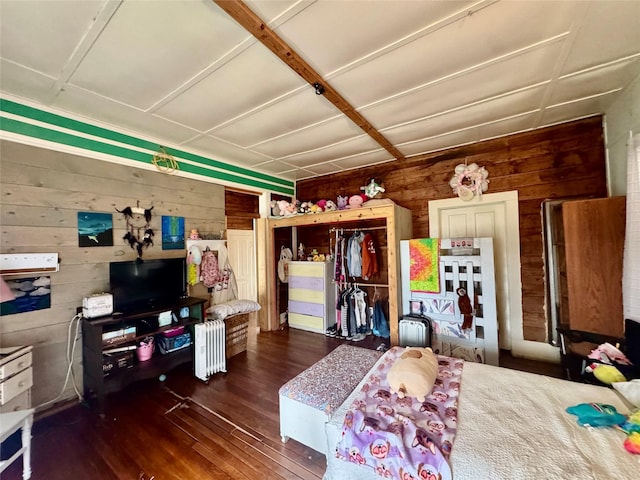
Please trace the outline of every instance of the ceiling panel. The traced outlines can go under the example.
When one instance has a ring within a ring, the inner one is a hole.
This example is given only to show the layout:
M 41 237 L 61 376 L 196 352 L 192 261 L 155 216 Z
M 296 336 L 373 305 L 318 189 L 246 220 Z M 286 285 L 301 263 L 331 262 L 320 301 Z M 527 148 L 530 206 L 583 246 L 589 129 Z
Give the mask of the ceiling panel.
M 326 146 L 322 148 L 290 156 L 286 158 L 287 162 L 293 165 L 303 167 L 308 167 L 329 161 L 336 163 L 340 163 L 342 159 L 377 151 L 381 148 L 372 139 L 365 135 L 360 136 L 347 141 Z
M 388 161 L 399 155 L 411 156 L 601 113 L 640 72 L 640 1 L 547 1 L 467 0 L 451 1 L 301 0 L 247 1 L 248 12 L 236 2 L 197 1 L 73 0 L 22 1 L 0 0 L 0 94 L 8 98 L 74 118 L 79 118 L 186 151 L 290 179 L 305 178 Z M 318 97 L 311 84 L 321 82 L 328 91 Z M 266 45 L 250 33 L 252 26 L 264 24 L 258 33 Z
M 554 62 L 561 48 L 559 42 L 555 42 L 493 64 L 450 79 L 444 79 L 436 83 L 401 96 L 395 97 L 363 109 L 365 116 L 381 130 L 425 117 L 433 116 L 454 108 L 461 108 L 474 103 L 483 102 L 497 96 L 505 95 L 549 81 L 547 69 L 543 67 Z M 470 89 L 468 85 L 482 85 L 481 91 Z M 494 115 L 487 110 L 487 115 Z M 523 107 L 523 111 L 531 107 Z
M 477 126 L 476 129 L 477 141 L 503 136 L 509 132 L 519 132 L 531 129 L 538 115 L 538 111 L 515 116 Z
M 547 16 L 536 2 L 508 2 L 504 4 L 493 5 L 410 43 L 348 71 L 331 79 L 331 83 L 342 92 L 348 100 L 358 105 L 366 105 L 469 69 L 476 68 L 488 62 L 494 62 L 506 55 L 512 55 L 523 49 L 533 48 L 541 41 L 552 41 L 556 35 L 563 34 L 570 23 L 568 11 L 571 4 L 562 2 L 557 15 L 552 20 L 536 21 Z M 542 75 L 550 76 L 547 65 Z
M 477 136 L 474 127 L 464 130 L 451 132 L 434 137 L 428 138 L 398 146 L 405 156 L 417 155 L 466 144 L 472 143 L 476 141 Z
M 229 18 L 212 2 L 157 1 L 151 2 L 128 1 L 122 3 L 113 17 L 71 78 L 71 83 L 113 99 L 146 109 L 197 74 L 248 37 L 247 32 Z M 179 28 L 182 24 L 189 28 Z
M 106 2 L 100 1 L 83 0 L 58 2 L 50 1 L 29 1 L 1 0 L 0 5 L 1 26 L 0 31 L 0 53 L 3 59 L 12 61 L 48 75 L 58 75 L 64 65 Z
M 216 136 L 240 145 L 251 146 L 301 129 L 335 117 L 340 116 L 334 106 L 322 96 L 316 95 L 314 91 L 310 86 L 306 85 L 296 93 L 286 97 L 280 101 L 257 110 L 225 125 L 212 131 Z
M 545 126 L 565 122 L 573 119 L 586 117 L 599 114 L 607 108 L 615 99 L 619 92 L 611 92 L 611 93 L 594 97 L 589 97 L 570 102 L 547 107 L 544 111 L 541 119 L 540 126 Z
M 194 137 L 199 132 L 148 114 L 143 111 L 71 85 L 67 85 L 63 91 L 56 98 L 52 105 L 64 110 L 74 112 L 89 119 L 98 111 L 102 112 L 100 121 L 132 132 L 138 132 L 143 133 L 147 136 L 169 144 L 179 144 Z
M 0 58 L 0 86 L 16 95 L 43 103 L 48 99 L 48 95 L 55 83 L 55 78 L 43 74 L 6 60 Z
M 623 61 L 612 63 L 600 68 L 596 68 L 576 74 L 561 78 L 553 84 L 549 98 L 549 104 L 555 104 L 570 101 L 573 99 L 597 95 L 614 90 L 623 88 L 629 84 L 632 80 L 640 74 L 640 57 L 636 57 Z
M 277 138 L 267 142 L 254 146 L 253 150 L 275 158 L 287 158 L 301 153 L 325 148 L 330 145 L 342 143 L 348 140 L 366 135 L 346 117 L 337 117 L 328 121 L 293 133 L 284 137 Z
M 585 2 L 586 11 L 585 18 L 575 27 L 576 35 L 572 47 L 571 54 L 562 68 L 561 75 L 592 67 L 638 53 L 640 42 L 640 1 L 634 0 L 625 0 L 621 1 L 609 1 Z
M 204 135 L 195 138 L 182 144 L 185 149 L 190 150 L 192 149 L 205 155 L 209 152 L 216 151 L 216 156 L 211 158 L 218 160 L 226 160 L 242 165 L 252 167 L 274 159 L 267 156 L 251 151 L 242 148 L 236 145 L 228 143 L 209 135 Z
M 351 169 L 358 168 L 390 162 L 396 159 L 391 158 L 387 152 L 378 150 L 378 151 L 369 152 L 344 158 L 329 163 L 343 169 Z M 312 167 L 316 169 L 316 166 Z
M 431 137 L 487 123 L 497 119 L 510 117 L 527 112 L 539 110 L 540 100 L 543 94 L 544 87 L 534 88 L 503 96 L 450 112 L 427 118 L 411 124 L 385 130 L 385 135 L 395 144 L 404 144 L 418 139 Z
M 208 130 L 237 116 L 257 108 L 306 84 L 301 78 L 275 57 L 268 53 L 262 44 L 254 44 L 240 55 L 234 58 L 189 89 L 174 98 L 155 112 L 159 115 L 202 131 Z
M 329 7 L 326 2 L 315 2 L 276 30 L 294 49 L 305 53 L 305 59 L 324 76 L 404 38 L 429 26 L 439 22 L 476 2 L 470 1 L 430 2 L 420 1 L 375 1 L 357 0 L 335 2 Z M 317 25 L 329 26 L 329 28 L 317 28 Z M 366 8 L 366 15 L 362 14 Z

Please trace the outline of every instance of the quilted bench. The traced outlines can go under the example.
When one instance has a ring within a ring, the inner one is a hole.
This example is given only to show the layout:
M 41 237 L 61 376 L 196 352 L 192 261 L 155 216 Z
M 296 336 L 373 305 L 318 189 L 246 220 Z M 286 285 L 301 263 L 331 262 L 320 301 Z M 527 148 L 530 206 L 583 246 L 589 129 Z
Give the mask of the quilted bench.
M 340 406 L 382 354 L 381 352 L 343 344 L 281 387 L 279 391 L 280 431 L 283 443 L 291 438 L 325 455 L 327 450 L 324 426 L 336 409 Z

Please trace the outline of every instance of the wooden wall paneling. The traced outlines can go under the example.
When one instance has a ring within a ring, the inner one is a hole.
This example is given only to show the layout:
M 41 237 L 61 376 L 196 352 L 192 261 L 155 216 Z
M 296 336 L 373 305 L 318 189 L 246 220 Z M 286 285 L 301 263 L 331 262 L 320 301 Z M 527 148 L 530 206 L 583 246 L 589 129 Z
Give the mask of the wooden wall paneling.
M 547 199 L 578 197 L 605 197 L 607 193 L 602 118 L 598 116 L 578 121 L 409 158 L 400 162 L 396 161 L 316 178 L 297 181 L 297 191 L 301 200 L 317 201 L 322 198 L 334 198 L 339 194 L 356 194 L 372 177 L 381 180 L 386 190 L 383 196 L 412 211 L 414 238 L 429 237 L 428 201 L 453 197 L 448 183 L 457 164 L 475 162 L 489 171 L 489 193 L 518 190 L 521 233 L 521 263 L 535 272 L 542 256 L 542 232 L 541 203 Z M 524 339 L 539 341 L 544 340 L 542 332 L 546 331 L 546 317 L 544 309 L 544 277 L 528 271 L 522 275 L 523 297 L 526 301 L 524 316 Z
M 244 193 L 232 190 L 225 189 L 225 202 L 226 228 L 238 230 L 253 230 L 253 221 L 260 217 L 259 210 L 259 196 L 255 194 Z
M 624 329 L 622 303 L 622 273 L 625 224 L 625 197 L 611 197 L 609 198 L 563 202 L 562 208 L 564 230 L 570 328 L 580 330 L 618 337 L 624 337 Z
M 161 233 L 161 215 L 181 216 L 185 218 L 185 231 L 195 227 L 202 231 L 219 232 L 225 228 L 224 187 L 188 178 L 82 157 L 6 141 L 0 143 L 1 192 L 0 203 L 0 249 L 2 253 L 39 252 L 58 252 L 60 260 L 60 272 L 51 273 L 51 308 L 47 309 L 0 317 L 1 345 L 34 344 L 34 372 L 33 405 L 49 399 L 52 392 L 60 389 L 66 374 L 65 356 L 68 324 L 85 296 L 108 290 L 108 262 L 135 259 L 137 255 L 122 238 L 126 227 L 123 216 L 114 210 L 130 206 L 154 207 L 151 225 L 155 232 L 154 245 L 144 251 L 144 259 L 183 256 L 184 250 L 162 250 Z M 78 211 L 112 212 L 114 228 L 114 246 L 79 248 L 77 241 L 77 215 Z M 68 390 L 60 400 L 69 399 L 74 394 Z M 48 382 L 38 381 L 46 376 Z

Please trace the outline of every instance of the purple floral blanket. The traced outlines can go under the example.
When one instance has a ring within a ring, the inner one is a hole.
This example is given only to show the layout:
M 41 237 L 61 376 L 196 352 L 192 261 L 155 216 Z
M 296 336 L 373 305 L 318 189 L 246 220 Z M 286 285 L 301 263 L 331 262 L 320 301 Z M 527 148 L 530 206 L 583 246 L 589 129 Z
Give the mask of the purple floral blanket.
M 382 477 L 403 480 L 417 479 L 426 480 L 452 480 L 452 475 L 448 460 L 456 432 L 457 422 L 457 407 L 460 382 L 464 360 L 437 355 L 439 366 L 438 374 L 433 390 L 422 403 L 413 397 L 400 398 L 395 394 L 391 394 L 386 373 L 403 351 L 404 347 L 393 347 L 383 355 L 376 368 L 369 376 L 346 414 L 341 437 L 336 449 L 336 457 L 369 467 Z

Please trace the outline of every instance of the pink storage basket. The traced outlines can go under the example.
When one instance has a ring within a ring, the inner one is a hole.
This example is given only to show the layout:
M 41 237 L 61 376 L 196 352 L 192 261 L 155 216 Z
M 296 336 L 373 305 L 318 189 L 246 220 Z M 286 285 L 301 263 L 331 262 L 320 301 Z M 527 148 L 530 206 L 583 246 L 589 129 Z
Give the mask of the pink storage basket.
M 152 356 L 155 348 L 154 341 L 153 337 L 148 337 L 142 340 L 136 350 L 137 357 L 139 361 L 145 361 L 149 360 Z

